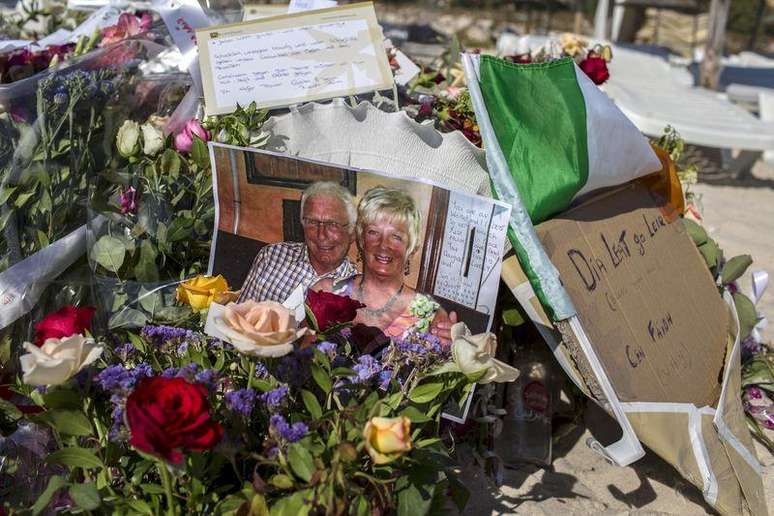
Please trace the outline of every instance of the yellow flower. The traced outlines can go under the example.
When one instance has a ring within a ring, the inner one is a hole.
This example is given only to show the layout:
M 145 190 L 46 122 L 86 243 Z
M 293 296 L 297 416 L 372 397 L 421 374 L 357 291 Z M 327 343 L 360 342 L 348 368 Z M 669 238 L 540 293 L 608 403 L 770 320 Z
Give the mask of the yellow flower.
M 560 40 L 560 45 L 562 49 L 568 56 L 575 57 L 584 51 L 587 46 L 587 42 L 581 38 L 571 33 L 566 33 L 561 35 Z
M 292 311 L 280 304 L 273 301 L 256 302 L 252 300 L 237 304 L 231 302 L 225 307 L 222 317 L 216 317 L 214 323 L 216 327 L 239 352 L 254 356 L 267 357 L 277 357 L 286 355 L 293 350 L 293 342 L 311 333 L 307 328 L 298 328 Z
M 218 301 L 227 293 L 229 288 L 225 278 L 221 275 L 213 277 L 209 276 L 199 275 L 179 285 L 177 289 L 177 298 L 178 302 L 190 305 L 195 310 L 203 310 L 208 309 L 213 300 Z
M 410 428 L 411 422 L 406 416 L 394 418 L 374 417 L 366 424 L 363 433 L 366 449 L 375 464 L 379 465 L 388 463 L 396 459 L 412 448 Z

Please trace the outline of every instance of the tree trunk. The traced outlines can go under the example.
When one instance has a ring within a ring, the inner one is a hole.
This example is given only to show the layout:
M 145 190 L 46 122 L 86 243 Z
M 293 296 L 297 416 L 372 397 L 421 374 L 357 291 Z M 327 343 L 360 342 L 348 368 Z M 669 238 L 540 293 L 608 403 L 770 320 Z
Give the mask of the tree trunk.
M 731 0 L 712 0 L 711 3 L 709 17 L 709 27 L 703 60 L 700 69 L 700 85 L 707 88 L 714 89 L 718 89 L 725 36 L 726 26 Z

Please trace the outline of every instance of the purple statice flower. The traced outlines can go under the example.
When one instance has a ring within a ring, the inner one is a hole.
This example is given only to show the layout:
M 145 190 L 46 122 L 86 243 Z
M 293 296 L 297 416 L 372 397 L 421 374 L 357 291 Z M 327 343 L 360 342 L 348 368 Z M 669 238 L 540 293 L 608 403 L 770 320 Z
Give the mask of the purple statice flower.
M 181 355 L 186 353 L 187 349 L 188 349 L 189 345 L 188 341 L 183 341 L 177 348 L 177 353 Z
M 287 396 L 289 391 L 288 387 L 283 386 L 269 391 L 260 395 L 259 398 L 262 402 L 266 404 L 267 408 L 271 411 L 276 410 L 283 402 Z
M 276 446 L 270 447 L 266 454 L 267 458 L 272 459 L 276 457 L 280 449 Z
M 331 359 L 335 357 L 337 352 L 337 347 L 336 343 L 328 341 L 323 341 L 317 345 L 317 349 L 321 352 L 327 355 Z
M 383 368 L 382 364 L 370 355 L 363 355 L 359 357 L 358 362 L 352 368 L 356 375 L 357 376 L 351 378 L 352 383 L 364 383 L 380 372 Z
M 205 369 L 195 375 L 195 382 L 205 385 L 209 390 L 214 390 L 218 377 L 217 372 L 211 369 Z
M 195 377 L 199 369 L 199 365 L 195 363 L 190 363 L 180 368 L 177 372 L 175 376 L 186 379 L 189 382 L 195 382 Z
M 384 369 L 378 373 L 378 386 L 380 390 L 385 391 L 388 389 L 393 373 L 390 369 Z
M 111 413 L 112 419 L 112 425 L 108 435 L 109 440 L 112 442 L 117 442 L 123 439 L 124 409 L 125 400 L 121 396 L 113 395 L 110 402 L 114 405 Z
M 130 342 L 127 342 L 115 348 L 115 352 L 124 358 L 124 359 L 137 351 L 134 345 Z
M 134 385 L 135 379 L 129 370 L 128 370 L 122 365 L 118 364 L 107 367 L 98 374 L 95 379 L 102 389 L 106 391 L 125 390 L 129 389 Z
M 249 416 L 254 408 L 256 393 L 253 389 L 242 389 L 226 393 L 225 400 L 228 408 L 232 411 L 244 416 Z
M 160 376 L 168 379 L 176 377 L 178 373 L 178 368 L 172 367 L 166 369 L 162 372 Z
M 255 377 L 261 379 L 265 378 L 269 376 L 269 373 L 267 367 L 261 362 L 255 362 Z
M 296 442 L 303 438 L 308 432 L 308 426 L 302 422 L 298 422 L 290 425 L 283 416 L 276 414 L 270 417 L 270 425 L 275 431 L 278 436 L 290 443 Z
M 174 340 L 194 339 L 196 336 L 193 332 L 184 328 L 162 325 L 149 325 L 144 327 L 141 333 L 142 337 L 151 342 L 158 344 L 162 344 Z
M 151 366 L 145 363 L 140 363 L 133 369 L 130 372 L 133 378 L 135 384 L 143 378 L 148 377 L 153 377 L 153 371 Z
M 276 378 L 282 382 L 295 386 L 303 385 L 310 376 L 310 358 L 314 355 L 311 347 L 303 350 L 299 350 L 292 353 L 281 358 L 276 370 Z

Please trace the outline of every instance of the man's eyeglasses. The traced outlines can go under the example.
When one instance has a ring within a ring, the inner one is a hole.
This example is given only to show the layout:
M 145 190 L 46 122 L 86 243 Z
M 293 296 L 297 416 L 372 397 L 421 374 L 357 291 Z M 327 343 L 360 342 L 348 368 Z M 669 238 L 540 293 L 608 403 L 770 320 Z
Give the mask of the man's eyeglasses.
M 345 230 L 350 224 L 343 224 L 335 221 L 327 220 L 320 220 L 304 217 L 302 220 L 304 226 L 315 229 L 322 228 L 329 232 L 341 232 Z

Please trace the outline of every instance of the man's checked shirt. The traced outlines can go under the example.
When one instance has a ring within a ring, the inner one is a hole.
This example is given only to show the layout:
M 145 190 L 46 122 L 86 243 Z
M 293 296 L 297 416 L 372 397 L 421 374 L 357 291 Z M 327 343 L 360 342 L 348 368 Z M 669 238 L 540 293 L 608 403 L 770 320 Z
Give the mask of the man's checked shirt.
M 303 284 L 305 290 L 321 279 L 331 278 L 335 284 L 358 273 L 358 271 L 346 256 L 338 268 L 319 276 L 309 260 L 307 246 L 303 243 L 284 242 L 263 247 L 256 256 L 244 283 L 238 302 L 242 302 L 251 299 L 258 301 L 271 300 L 278 302 L 284 302 L 298 285 Z

